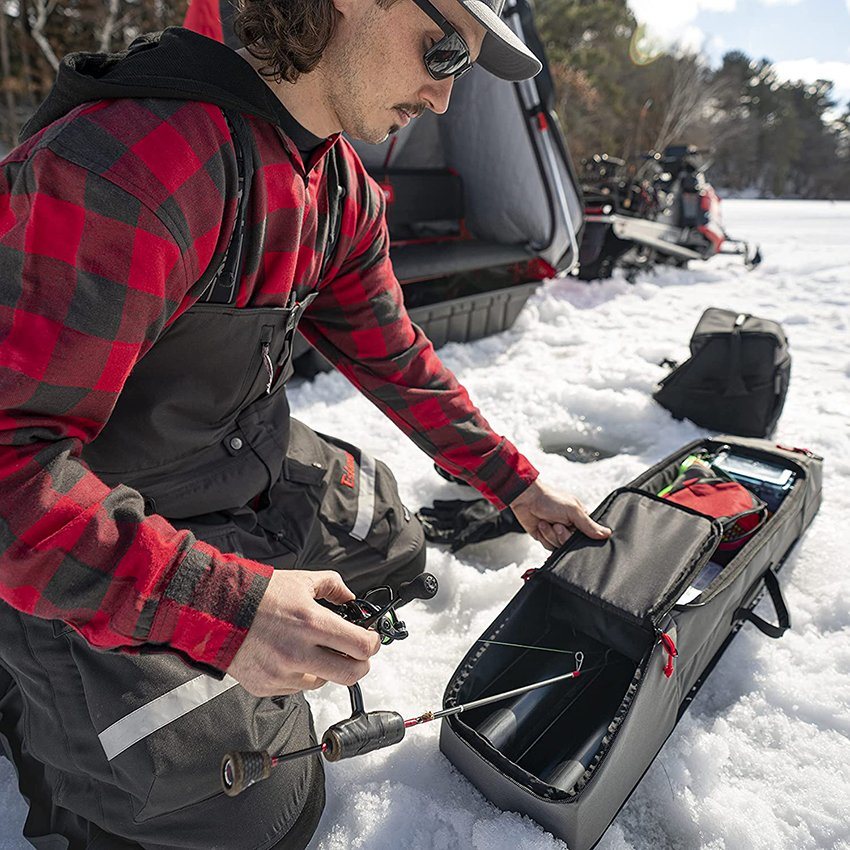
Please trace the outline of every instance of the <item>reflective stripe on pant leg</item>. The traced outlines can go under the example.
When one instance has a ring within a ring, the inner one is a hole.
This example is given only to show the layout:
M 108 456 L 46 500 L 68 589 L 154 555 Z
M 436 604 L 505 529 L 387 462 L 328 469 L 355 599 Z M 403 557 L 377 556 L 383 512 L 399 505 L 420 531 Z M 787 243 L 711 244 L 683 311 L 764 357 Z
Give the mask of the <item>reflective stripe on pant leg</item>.
M 168 724 L 210 701 L 238 684 L 237 680 L 227 674 L 221 681 L 206 675 L 201 675 L 139 707 L 104 730 L 98 736 L 107 758 L 111 760 L 137 742 L 154 733 Z
M 47 794 L 33 793 L 33 782 L 22 785 L 32 801 L 45 797 L 47 808 L 30 803 L 34 836 L 56 831 L 57 813 L 70 813 L 112 834 L 154 850 L 229 850 L 266 847 L 282 838 L 297 821 L 310 795 L 321 794 L 322 776 L 319 756 L 280 764 L 268 779 L 232 801 L 223 797 L 219 777 L 222 754 L 229 750 L 265 750 L 272 752 L 300 749 L 316 743 L 311 731 L 308 705 L 301 694 L 276 700 L 255 697 L 236 685 L 137 741 L 109 760 L 99 734 L 159 698 L 198 678 L 199 673 L 187 667 L 182 660 L 168 653 L 128 655 L 93 650 L 77 632 L 57 630 L 52 622 L 25 615 L 0 603 L 0 662 L 16 679 L 28 720 L 32 758 L 49 767 Z M 73 847 L 87 846 L 69 830 Z M 208 676 L 213 688 L 227 686 Z M 59 834 L 67 833 L 64 820 Z
M 365 540 L 371 528 L 373 522 L 375 509 L 375 488 L 376 468 L 375 459 L 365 452 L 361 451 L 360 458 L 359 473 L 358 502 L 356 518 L 350 536 L 360 541 Z

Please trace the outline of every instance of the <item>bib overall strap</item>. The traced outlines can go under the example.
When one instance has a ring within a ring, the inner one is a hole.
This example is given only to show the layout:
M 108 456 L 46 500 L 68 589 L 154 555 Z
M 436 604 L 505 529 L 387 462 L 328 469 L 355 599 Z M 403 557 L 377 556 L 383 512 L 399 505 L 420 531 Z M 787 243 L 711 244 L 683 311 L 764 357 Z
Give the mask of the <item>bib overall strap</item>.
M 234 304 L 244 264 L 244 247 L 247 224 L 247 212 L 254 171 L 253 148 L 251 132 L 241 113 L 229 110 L 222 110 L 230 129 L 236 155 L 238 178 L 237 209 L 236 217 L 227 249 L 211 280 L 206 283 L 199 300 L 203 302 L 219 304 Z

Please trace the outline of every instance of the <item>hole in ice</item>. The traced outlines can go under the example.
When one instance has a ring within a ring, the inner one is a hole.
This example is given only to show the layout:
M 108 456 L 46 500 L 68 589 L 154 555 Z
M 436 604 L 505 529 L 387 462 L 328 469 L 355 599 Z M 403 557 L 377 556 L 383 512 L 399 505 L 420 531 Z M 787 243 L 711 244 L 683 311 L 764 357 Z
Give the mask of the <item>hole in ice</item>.
M 604 459 L 616 456 L 618 452 L 582 444 L 568 444 L 566 445 L 557 445 L 543 446 L 543 450 L 549 453 L 558 454 L 573 462 L 584 463 L 591 463 Z
M 586 433 L 579 434 L 562 431 L 549 431 L 540 434 L 540 445 L 544 452 L 561 455 L 572 462 L 583 463 L 591 463 L 616 456 L 623 451 L 624 447 L 615 444 L 612 440 L 603 438 L 600 434 L 591 435 Z

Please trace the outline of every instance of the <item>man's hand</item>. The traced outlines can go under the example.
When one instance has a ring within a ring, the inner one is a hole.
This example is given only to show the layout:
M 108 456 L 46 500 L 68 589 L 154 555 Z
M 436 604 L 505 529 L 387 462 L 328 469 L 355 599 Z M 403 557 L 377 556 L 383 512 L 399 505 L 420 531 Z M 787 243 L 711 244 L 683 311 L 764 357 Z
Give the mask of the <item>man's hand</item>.
M 509 505 L 519 522 L 529 534 L 551 551 L 564 544 L 575 530 L 579 530 L 592 539 L 606 539 L 612 534 L 611 530 L 593 521 L 580 501 L 572 495 L 555 493 L 537 480 Z
M 274 572 L 258 608 L 253 622 L 228 671 L 246 690 L 257 696 L 285 695 L 320 687 L 328 680 L 347 686 L 355 683 L 370 670 L 369 658 L 381 647 L 377 632 L 356 626 L 317 603 L 318 598 L 338 604 L 354 599 L 354 595 L 346 586 L 338 573 L 331 571 L 278 571 Z

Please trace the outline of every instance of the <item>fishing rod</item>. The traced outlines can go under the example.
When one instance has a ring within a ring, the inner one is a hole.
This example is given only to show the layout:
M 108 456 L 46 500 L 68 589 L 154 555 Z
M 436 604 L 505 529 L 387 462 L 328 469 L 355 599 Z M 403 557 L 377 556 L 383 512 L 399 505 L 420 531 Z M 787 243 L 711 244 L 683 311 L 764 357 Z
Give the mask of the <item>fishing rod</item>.
M 428 711 L 409 719 L 394 711 L 365 711 L 362 692 L 358 683 L 348 687 L 352 711 L 351 716 L 330 726 L 324 734 L 320 743 L 298 750 L 273 754 L 265 750 L 229 752 L 223 757 L 220 774 L 222 788 L 227 796 L 236 796 L 252 785 L 269 777 L 273 768 L 286 762 L 318 754 L 333 762 L 358 756 L 399 743 L 403 739 L 407 729 L 517 696 L 564 681 L 577 678 L 582 670 L 584 655 L 581 651 L 551 650 L 574 655 L 576 666 L 573 671 L 466 703 Z M 432 574 L 424 573 L 400 587 L 396 598 L 388 588 L 378 588 L 383 593 L 389 591 L 389 600 L 382 607 L 368 597 L 376 593 L 372 590 L 362 599 L 357 599 L 340 606 L 325 603 L 327 607 L 354 623 L 378 631 L 383 644 L 406 638 L 408 633 L 404 624 L 396 617 L 395 607 L 413 599 L 431 599 L 439 588 L 436 578 Z M 501 642 L 484 640 L 480 642 L 496 644 Z M 542 647 L 525 647 L 529 649 L 549 649 Z
M 516 688 L 512 690 L 436 711 L 429 711 L 415 718 L 404 721 L 405 728 L 411 727 L 439 719 L 456 715 L 460 713 L 514 697 L 563 681 L 576 678 L 580 675 L 584 657 L 582 651 L 574 652 L 577 666 L 574 671 Z

